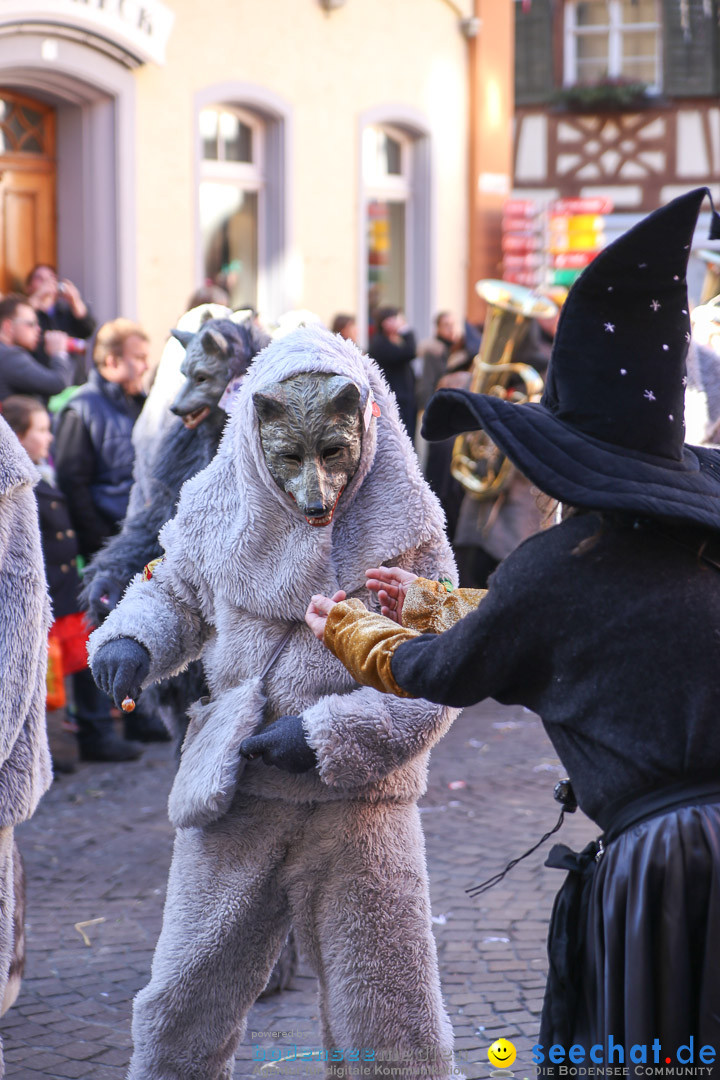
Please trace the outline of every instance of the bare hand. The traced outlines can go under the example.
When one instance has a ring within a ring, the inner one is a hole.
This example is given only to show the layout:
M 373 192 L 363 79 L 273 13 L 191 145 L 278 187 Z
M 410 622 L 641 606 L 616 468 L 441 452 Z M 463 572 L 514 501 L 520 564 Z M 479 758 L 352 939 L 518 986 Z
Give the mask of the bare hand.
M 312 596 L 305 615 L 305 621 L 319 641 L 323 641 L 324 632 L 328 614 L 335 603 L 346 600 L 346 593 L 340 589 L 331 599 L 320 594 Z
M 397 567 L 380 567 L 366 570 L 366 584 L 369 589 L 377 593 L 381 608 L 381 614 L 401 624 L 403 604 L 409 587 L 419 576 Z
M 59 354 L 67 353 L 67 348 L 68 336 L 65 332 L 57 330 L 49 330 L 45 332 L 44 338 L 45 350 L 49 356 L 55 356 Z
M 62 284 L 64 288 L 63 292 L 76 318 L 83 318 L 87 313 L 87 307 L 84 302 L 77 287 L 68 279 L 63 279 Z

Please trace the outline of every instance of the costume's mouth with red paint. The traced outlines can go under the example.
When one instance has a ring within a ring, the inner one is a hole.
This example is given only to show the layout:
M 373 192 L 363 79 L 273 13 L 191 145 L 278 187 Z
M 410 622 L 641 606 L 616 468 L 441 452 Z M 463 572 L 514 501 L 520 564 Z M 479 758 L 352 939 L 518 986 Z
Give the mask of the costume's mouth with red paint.
M 345 484 L 340 490 L 334 504 L 331 509 L 322 516 L 317 516 L 311 517 L 304 515 L 305 519 L 311 526 L 318 527 L 325 527 L 331 523 L 340 498 L 346 488 Z M 290 492 L 287 493 L 296 501 L 295 496 Z
M 199 426 L 205 419 L 209 415 L 211 410 L 209 406 L 204 406 L 182 416 L 182 421 L 187 429 L 193 430 Z

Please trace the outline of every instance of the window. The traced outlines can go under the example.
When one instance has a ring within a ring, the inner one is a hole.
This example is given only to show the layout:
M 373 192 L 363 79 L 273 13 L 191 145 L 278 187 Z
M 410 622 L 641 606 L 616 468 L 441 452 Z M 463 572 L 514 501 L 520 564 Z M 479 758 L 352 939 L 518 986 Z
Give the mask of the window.
M 374 312 L 381 306 L 394 305 L 406 311 L 406 248 L 408 237 L 408 210 L 411 193 L 410 173 L 412 144 L 408 136 L 390 127 L 371 125 L 364 128 L 362 146 L 362 164 L 366 203 L 367 236 L 366 241 L 366 279 L 369 323 L 374 324 Z
M 54 152 L 52 136 L 54 120 L 54 111 L 50 106 L 4 91 L 0 101 L 0 154 L 13 154 L 17 153 L 52 156 Z
M 202 152 L 199 193 L 201 240 L 204 278 L 213 280 L 227 289 L 233 307 L 258 306 L 258 273 L 262 241 L 263 157 L 263 124 L 255 115 L 247 111 L 227 106 L 213 105 L 200 110 L 199 121 Z
M 661 86 L 661 32 L 657 0 L 578 0 L 565 6 L 565 85 L 592 84 L 607 78 L 620 78 L 644 83 L 652 90 L 659 91 Z

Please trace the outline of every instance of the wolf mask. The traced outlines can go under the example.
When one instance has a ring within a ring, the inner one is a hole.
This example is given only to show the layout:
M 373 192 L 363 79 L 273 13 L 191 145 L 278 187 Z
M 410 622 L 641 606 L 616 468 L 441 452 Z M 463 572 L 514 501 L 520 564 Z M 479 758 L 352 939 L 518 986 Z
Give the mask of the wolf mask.
M 244 374 L 252 358 L 270 339 L 261 336 L 249 323 L 236 324 L 228 319 L 214 319 L 208 321 L 195 333 L 173 329 L 172 334 L 187 350 L 180 370 L 185 379 L 171 407 L 171 411 L 182 419 L 187 429 L 193 430 L 209 418 L 221 428 L 228 417 L 217 406 L 231 378 Z
M 353 381 L 341 375 L 307 373 L 293 376 L 253 395 L 253 401 L 260 425 L 260 438 L 267 466 L 275 483 L 293 499 L 310 526 L 325 526 L 330 524 L 340 497 L 357 470 L 362 450 L 361 390 Z

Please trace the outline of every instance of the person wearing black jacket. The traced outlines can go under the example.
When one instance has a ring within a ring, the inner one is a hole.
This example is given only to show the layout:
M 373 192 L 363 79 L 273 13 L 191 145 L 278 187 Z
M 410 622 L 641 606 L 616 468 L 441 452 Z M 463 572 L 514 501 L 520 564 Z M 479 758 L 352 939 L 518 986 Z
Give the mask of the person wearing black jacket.
M 65 493 L 78 540 L 80 553 L 87 558 L 99 550 L 105 540 L 118 531 L 126 512 L 133 474 L 134 451 L 131 439 L 132 429 L 145 400 L 142 381 L 148 367 L 149 345 L 147 335 L 139 325 L 125 319 L 117 319 L 102 326 L 97 336 L 94 353 L 95 369 L 91 372 L 87 383 L 69 401 L 58 417 L 55 444 L 55 464 L 59 486 Z
M 645 1076 L 648 1061 L 678 1061 L 680 1047 L 694 1046 L 694 1060 L 711 1065 L 720 1046 L 720 969 L 715 960 L 720 938 L 720 685 L 715 675 L 720 607 L 720 450 L 684 445 L 685 360 L 690 333 L 685 272 L 697 217 L 707 188 L 690 192 L 652 214 L 604 250 L 576 281 L 561 315 L 542 402 L 521 404 L 452 389 L 440 391 L 428 405 L 422 433 L 433 440 L 481 427 L 538 488 L 573 509 L 563 522 L 523 542 L 491 576 L 487 592 L 447 589 L 393 567 L 368 570 L 368 586 L 378 593 L 382 614 L 370 613 L 360 602 L 314 597 L 305 618 L 362 685 L 458 707 L 490 697 L 537 711 L 570 777 L 578 805 L 599 825 L 603 835 L 579 854 L 556 844 L 546 864 L 569 871 L 554 906 L 548 944 L 550 967 L 538 1042 L 532 1052 L 541 1076 L 559 1076 L 571 1046 L 580 1046 L 585 1062 L 625 1064 L 627 1076 Z M 611 1043 L 623 1046 L 623 1058 L 599 1059 Z M 713 214 L 713 228 L 720 236 L 720 215 Z
M 47 344 L 52 341 L 52 337 L 48 338 L 48 331 L 65 334 L 67 339 L 77 339 L 79 346 L 92 336 L 96 326 L 96 321 L 76 286 L 68 279 L 58 280 L 56 269 L 48 264 L 37 264 L 27 276 L 26 285 L 29 302 L 36 311 L 41 332 L 40 339 L 34 351 L 35 358 L 44 365 L 48 365 L 50 350 Z M 84 384 L 88 375 L 85 349 L 78 350 L 73 366 L 73 383 Z
M 376 317 L 376 331 L 369 342 L 368 353 L 377 363 L 396 398 L 401 419 L 410 438 L 414 441 L 417 411 L 415 397 L 415 378 L 411 363 L 416 355 L 416 343 L 414 333 L 404 325 L 404 321 L 398 307 L 387 307 L 379 308 Z
M 14 393 L 31 395 L 46 403 L 50 396 L 59 393 L 69 385 L 72 377 L 72 364 L 66 351 L 64 335 L 50 334 L 48 341 L 50 354 L 46 366 L 38 362 L 32 354 L 40 339 L 40 327 L 36 313 L 24 297 L 11 295 L 0 300 L 0 402 Z

